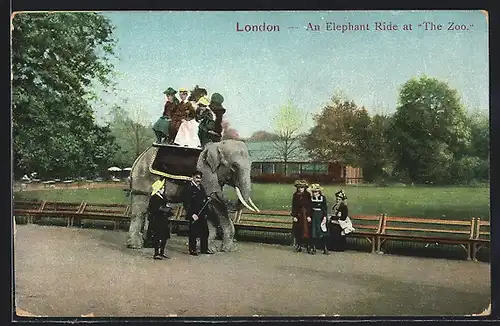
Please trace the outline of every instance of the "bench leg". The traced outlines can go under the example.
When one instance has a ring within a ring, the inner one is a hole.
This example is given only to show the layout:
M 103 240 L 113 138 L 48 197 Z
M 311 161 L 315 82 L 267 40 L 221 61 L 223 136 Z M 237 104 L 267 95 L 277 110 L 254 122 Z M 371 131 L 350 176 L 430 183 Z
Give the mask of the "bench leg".
M 381 249 L 382 241 L 378 236 L 377 241 L 377 248 L 376 252 L 377 254 L 381 254 L 384 252 Z

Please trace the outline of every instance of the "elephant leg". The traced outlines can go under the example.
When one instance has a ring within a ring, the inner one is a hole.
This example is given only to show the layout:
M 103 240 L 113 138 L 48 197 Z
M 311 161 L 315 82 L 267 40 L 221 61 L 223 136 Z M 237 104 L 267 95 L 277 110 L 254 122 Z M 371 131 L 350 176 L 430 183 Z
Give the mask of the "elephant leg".
M 229 216 L 225 216 L 220 218 L 220 223 L 222 231 L 222 246 L 221 251 L 226 251 L 224 252 L 232 251 L 236 251 L 237 249 L 235 242 L 234 244 L 234 240 L 235 230 L 234 225 L 230 217 Z
M 218 251 L 216 246 L 215 241 L 217 233 L 217 230 L 215 225 L 213 221 L 209 220 L 207 221 L 208 231 L 208 252 L 210 253 L 214 253 Z
M 132 200 L 131 220 L 128 235 L 127 244 L 128 248 L 139 249 L 143 248 L 144 240 L 143 233 L 141 232 L 144 222 L 144 218 L 148 203 L 148 199 L 144 196 L 135 196 Z M 143 231 L 146 233 L 147 229 Z M 139 200 L 143 197 L 143 200 Z

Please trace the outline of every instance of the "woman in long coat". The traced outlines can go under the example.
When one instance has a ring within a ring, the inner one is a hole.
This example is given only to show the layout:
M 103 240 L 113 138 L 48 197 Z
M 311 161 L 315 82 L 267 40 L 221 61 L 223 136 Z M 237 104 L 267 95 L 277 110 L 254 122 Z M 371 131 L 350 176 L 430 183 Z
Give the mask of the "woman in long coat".
M 292 231 L 295 239 L 296 244 L 295 251 L 298 252 L 302 251 L 302 246 L 306 244 L 308 252 L 310 252 L 310 228 L 309 223 L 311 219 L 310 215 L 311 209 L 311 196 L 307 190 L 309 184 L 304 180 L 297 180 L 294 184 L 296 191 L 292 197 L 292 208 L 291 215 L 293 219 Z
M 311 253 L 314 254 L 316 253 L 316 247 L 322 248 L 324 254 L 328 254 L 327 243 L 326 244 L 327 232 L 326 226 L 327 220 L 327 213 L 328 209 L 326 197 L 322 193 L 322 187 L 318 184 L 312 184 L 310 188 L 312 194 L 311 199 L 311 214 L 310 212 L 311 220 L 311 237 L 313 244 Z
M 341 190 L 335 193 L 336 199 L 336 203 L 332 209 L 332 215 L 330 221 L 329 230 L 330 236 L 332 243 L 332 251 L 345 251 L 346 247 L 346 241 L 345 234 L 341 231 L 343 230 L 341 226 L 339 221 L 345 221 L 348 216 L 348 210 L 346 202 L 347 197 L 343 190 Z

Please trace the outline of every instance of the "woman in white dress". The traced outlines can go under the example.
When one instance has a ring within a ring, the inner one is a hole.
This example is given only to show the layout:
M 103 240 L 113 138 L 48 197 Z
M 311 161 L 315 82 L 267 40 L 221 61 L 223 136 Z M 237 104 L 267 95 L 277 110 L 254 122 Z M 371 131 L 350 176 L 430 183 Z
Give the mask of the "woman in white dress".
M 199 124 L 195 117 L 196 108 L 197 108 L 196 102 L 190 100 L 189 104 L 190 103 L 194 110 L 190 110 L 185 119 L 183 119 L 176 136 L 174 140 L 174 144 L 185 147 L 197 148 L 201 148 L 201 144 L 198 135 L 198 130 Z M 186 99 L 182 99 L 182 101 L 187 101 Z

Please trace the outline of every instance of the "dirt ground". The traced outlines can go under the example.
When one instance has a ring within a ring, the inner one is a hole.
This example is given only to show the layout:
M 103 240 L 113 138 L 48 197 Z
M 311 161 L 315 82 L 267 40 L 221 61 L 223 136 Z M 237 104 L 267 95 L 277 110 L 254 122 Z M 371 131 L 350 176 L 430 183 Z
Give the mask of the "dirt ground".
M 372 254 L 352 251 L 323 255 L 319 252 L 315 255 L 293 252 L 291 246 L 284 246 L 238 242 L 239 251 L 212 255 L 191 256 L 187 254 L 187 238 L 174 235 L 168 245 L 169 260 L 157 261 L 152 259 L 152 249 L 135 250 L 126 248 L 126 232 L 33 225 L 18 225 L 14 249 L 16 307 L 36 315 L 59 317 L 77 317 L 90 314 L 96 317 L 117 316 L 284 316 L 353 315 L 376 316 L 420 315 L 466 315 L 480 312 L 488 306 L 490 298 L 490 267 L 489 263 Z

